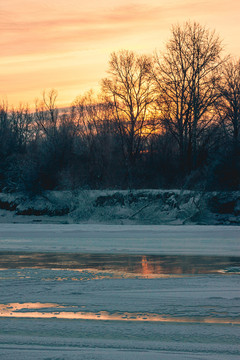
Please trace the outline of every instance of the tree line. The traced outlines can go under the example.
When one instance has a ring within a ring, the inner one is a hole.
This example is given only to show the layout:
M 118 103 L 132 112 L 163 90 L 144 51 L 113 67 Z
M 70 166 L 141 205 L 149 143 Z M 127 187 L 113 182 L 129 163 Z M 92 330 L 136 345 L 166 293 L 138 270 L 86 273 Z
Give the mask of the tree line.
M 35 111 L 31 112 L 27 106 L 20 105 L 17 109 L 9 109 L 6 103 L 2 102 L 0 106 L 0 189 L 8 191 L 25 191 L 33 193 L 51 189 L 99 188 L 182 188 L 208 190 L 238 190 L 240 182 L 239 142 L 240 122 L 240 61 L 223 55 L 222 42 L 216 33 L 197 23 L 188 22 L 183 25 L 172 26 L 171 36 L 163 53 L 156 52 L 151 56 L 137 54 L 131 51 L 124 50 L 112 53 L 110 57 L 108 75 L 101 83 L 101 92 L 97 95 L 90 91 L 76 98 L 70 107 L 64 111 L 57 108 L 57 90 L 44 91 L 42 99 L 36 101 Z

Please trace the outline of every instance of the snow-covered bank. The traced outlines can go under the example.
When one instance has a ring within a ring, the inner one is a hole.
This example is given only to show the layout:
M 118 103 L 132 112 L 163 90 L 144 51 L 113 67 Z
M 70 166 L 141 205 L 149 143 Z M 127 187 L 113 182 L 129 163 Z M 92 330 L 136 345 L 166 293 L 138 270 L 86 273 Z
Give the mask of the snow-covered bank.
M 148 190 L 118 191 L 109 190 L 101 191 L 88 190 L 84 191 L 49 191 L 37 196 L 30 197 L 20 193 L 16 194 L 12 194 L 0 193 L 0 223 L 12 223 L 12 222 L 23 223 L 40 222 L 45 223 L 97 223 L 120 224 L 208 224 L 217 225 L 221 224 L 230 225 L 240 225 L 240 192 L 206 192 L 171 190 Z
M 60 252 L 100 253 L 145 254 L 174 255 L 184 254 L 190 255 L 240 256 L 240 226 L 204 226 L 196 225 L 178 226 L 156 225 L 107 225 L 75 224 L 64 225 L 58 224 L 1 224 L 0 229 L 0 251 L 6 251 L 55 252 L 56 250 Z

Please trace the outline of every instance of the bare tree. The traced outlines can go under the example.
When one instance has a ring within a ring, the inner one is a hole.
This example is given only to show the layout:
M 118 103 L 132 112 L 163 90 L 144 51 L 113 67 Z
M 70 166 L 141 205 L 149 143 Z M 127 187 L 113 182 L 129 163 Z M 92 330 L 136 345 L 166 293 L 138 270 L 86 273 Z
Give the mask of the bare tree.
M 150 134 L 154 127 L 154 118 L 153 105 L 154 101 L 153 82 L 150 73 L 152 64 L 152 60 L 148 56 L 142 55 L 138 55 L 130 51 L 124 50 L 117 53 L 112 53 L 109 63 L 109 77 L 102 80 L 102 91 L 114 106 L 114 116 L 116 120 L 117 126 L 121 139 L 123 153 L 125 160 L 129 185 L 131 185 L 133 167 L 138 156 L 142 149 L 144 139 Z
M 172 36 L 166 47 L 166 52 L 163 56 L 155 55 L 155 67 L 153 73 L 158 94 L 158 103 L 161 113 L 161 120 L 166 129 L 171 132 L 177 142 L 179 147 L 181 166 L 183 171 L 190 171 L 196 167 L 197 153 L 198 143 L 204 131 L 213 120 L 213 106 L 219 94 L 216 90 L 217 83 L 219 83 L 221 77 L 220 68 L 224 61 L 220 57 L 222 50 L 221 42 L 215 32 L 209 30 L 197 23 L 186 22 L 183 26 L 177 25 L 172 27 Z
M 86 141 L 88 147 L 91 149 L 97 129 L 97 123 L 96 125 L 97 117 L 97 103 L 92 89 L 84 94 L 77 97 L 73 102 L 71 112 L 74 119 L 75 124 L 77 125 L 78 133 L 83 140 Z
M 6 102 L 2 101 L 0 104 L 0 161 L 3 161 L 5 157 L 12 145 L 10 140 L 10 136 L 11 130 L 10 123 L 8 117 L 8 105 Z
M 40 131 L 43 131 L 46 135 L 55 137 L 54 136 L 55 132 L 56 132 L 58 117 L 58 109 L 56 105 L 56 102 L 58 94 L 57 90 L 53 89 L 52 88 L 49 92 L 43 91 L 42 98 L 42 100 L 37 99 L 35 105 L 35 119 Z
M 18 108 L 12 110 L 9 116 L 9 120 L 11 124 L 12 130 L 15 138 L 16 146 L 18 150 L 18 151 L 23 152 L 26 150 L 27 145 L 31 138 L 33 134 L 33 128 L 32 130 L 33 120 L 33 115 L 30 111 L 28 106 L 26 105 L 20 104 Z
M 118 136 L 116 126 L 114 119 L 114 109 L 113 104 L 104 97 L 100 95 L 95 95 L 93 91 L 91 90 L 76 98 L 72 106 L 72 114 L 74 121 L 78 128 L 79 144 L 84 146 L 84 150 L 79 147 L 79 150 L 88 154 L 88 167 L 93 181 L 98 178 L 99 180 L 105 179 L 106 183 L 110 183 L 114 173 L 113 169 L 109 170 L 112 164 L 116 163 L 115 150 L 118 145 Z
M 225 129 L 226 129 L 227 133 L 232 139 L 235 150 L 239 147 L 240 125 L 240 60 L 235 61 L 231 60 L 226 63 L 223 69 L 223 76 L 222 81 L 220 85 L 220 92 L 222 96 L 220 104 L 221 115 Z

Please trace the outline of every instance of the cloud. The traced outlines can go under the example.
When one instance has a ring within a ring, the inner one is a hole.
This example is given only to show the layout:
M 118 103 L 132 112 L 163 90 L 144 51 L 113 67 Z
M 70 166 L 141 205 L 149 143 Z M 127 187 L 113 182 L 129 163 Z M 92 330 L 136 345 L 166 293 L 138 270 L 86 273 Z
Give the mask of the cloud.
M 34 52 L 56 51 L 62 47 L 68 49 L 74 44 L 98 42 L 113 39 L 131 32 L 135 32 L 144 28 L 144 26 L 151 25 L 154 20 L 158 19 L 160 13 L 160 9 L 146 5 L 140 5 L 132 4 L 111 9 L 100 13 L 92 12 L 87 12 L 75 15 L 74 12 L 70 15 L 64 16 L 63 15 L 49 14 L 45 16 L 41 13 L 34 20 L 32 17 L 25 19 L 17 18 L 11 22 L 9 18 L 1 21 L 0 25 L 1 37 L 0 43 L 2 55 L 13 55 L 24 54 Z
M 23 54 L 61 51 L 68 50 L 74 47 L 83 44 L 92 44 L 111 40 L 116 41 L 118 38 L 127 34 L 133 34 L 137 35 L 155 29 L 159 30 L 168 24 L 168 22 L 172 23 L 183 18 L 189 19 L 195 14 L 199 15 L 207 11 L 221 11 L 226 8 L 226 2 L 218 1 L 218 5 L 216 8 L 216 0 L 212 0 L 212 2 L 200 1 L 171 1 L 169 2 L 152 0 L 147 3 L 142 2 L 129 4 L 123 2 L 123 5 L 108 8 L 104 7 L 98 7 L 90 11 L 80 11 L 80 7 L 71 9 L 71 3 L 77 5 L 71 0 L 68 8 L 59 6 L 53 7 L 57 4 L 53 1 L 53 6 L 47 7 L 45 3 L 39 8 L 35 2 L 36 8 L 34 12 L 34 1 L 26 3 L 31 7 L 18 12 L 19 8 L 12 8 L 12 12 L 8 9 L 0 12 L 0 28 L 1 34 L 0 43 L 2 56 Z M 20 2 L 15 0 L 16 6 L 20 6 Z M 61 2 L 66 5 L 67 2 Z
M 157 48 L 161 48 L 170 35 L 171 24 L 180 23 L 190 19 L 195 20 L 212 29 L 216 28 L 227 42 L 237 48 L 233 49 L 238 54 L 240 50 L 238 39 L 240 35 L 238 15 L 240 10 L 240 2 L 235 0 L 176 0 L 106 0 L 93 0 L 86 2 L 86 0 L 12 0 L 0 2 L 0 46 L 1 50 L 0 69 L 0 76 L 3 82 L 1 90 L 10 95 L 14 92 L 20 99 L 29 98 L 32 88 L 34 95 L 39 86 L 39 94 L 43 88 L 60 84 L 62 88 L 66 85 L 68 89 L 76 87 L 76 80 L 82 87 L 85 82 L 86 87 L 103 77 L 107 66 L 107 62 L 110 52 L 123 48 L 145 52 L 150 52 Z
M 116 26 L 128 23 L 135 23 L 140 21 L 144 23 L 158 18 L 158 17 L 162 8 L 145 5 L 139 5 L 133 4 L 114 8 L 111 10 L 105 10 L 100 13 L 90 12 L 81 13 L 77 15 L 73 12 L 65 16 L 61 14 L 57 17 L 55 13 L 52 16 L 41 14 L 37 18 L 17 19 L 19 18 L 12 19 L 9 17 L 1 16 L 0 29 L 6 32 L 16 31 L 25 32 L 30 30 L 33 31 L 48 29 L 63 30 L 70 28 L 81 26 L 92 27 L 106 26 L 112 25 Z
M 140 0 L 130 3 L 125 0 L 118 1 L 108 0 L 91 0 L 92 9 L 80 0 L 53 0 L 49 1 L 23 0 L 11 0 L 0 5 L 0 27 L 1 35 L 0 40 L 1 56 L 9 56 L 29 54 L 62 52 L 80 49 L 78 47 L 97 46 L 103 43 L 117 43 L 119 39 L 129 35 L 138 39 L 147 34 L 150 38 L 152 33 L 159 34 L 167 29 L 174 23 L 190 19 L 198 20 L 207 19 L 211 21 L 218 17 L 221 24 L 224 18 L 227 26 L 227 13 L 235 14 L 240 8 L 240 2 L 232 1 L 232 5 L 224 0 L 171 0 L 167 1 L 161 0 Z

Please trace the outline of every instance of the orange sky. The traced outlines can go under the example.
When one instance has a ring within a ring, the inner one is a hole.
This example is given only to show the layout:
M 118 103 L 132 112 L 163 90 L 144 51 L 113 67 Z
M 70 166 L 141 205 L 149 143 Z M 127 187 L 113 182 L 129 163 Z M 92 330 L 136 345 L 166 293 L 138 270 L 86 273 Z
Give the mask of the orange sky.
M 41 97 L 42 91 L 46 89 L 55 88 L 59 91 L 58 102 L 59 106 L 69 105 L 76 96 L 91 88 L 97 89 L 101 78 L 105 77 L 110 53 L 122 49 L 128 49 L 143 53 L 151 53 L 157 49 L 164 50 L 164 44 L 170 36 L 170 28 L 172 24 L 181 23 L 187 20 L 197 21 L 211 29 L 215 29 L 223 40 L 226 52 L 238 57 L 240 53 L 240 0 L 234 0 L 131 0 L 40 0 L 9 0 L 0 2 L 0 26 L 1 30 L 0 43 L 1 54 L 0 61 L 0 100 L 7 100 L 10 105 L 17 106 L 20 102 L 32 105 L 37 97 Z

